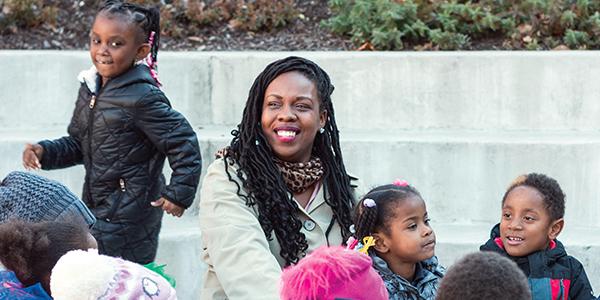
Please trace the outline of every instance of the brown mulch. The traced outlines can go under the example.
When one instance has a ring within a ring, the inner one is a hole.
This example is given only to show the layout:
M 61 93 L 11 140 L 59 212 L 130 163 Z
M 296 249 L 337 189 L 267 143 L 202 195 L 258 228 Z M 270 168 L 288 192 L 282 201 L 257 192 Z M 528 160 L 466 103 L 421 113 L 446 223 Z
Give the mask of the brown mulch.
M 258 32 L 240 31 L 233 29 L 225 23 L 218 24 L 214 26 L 190 29 L 184 38 L 175 39 L 164 35 L 161 38 L 161 50 L 192 51 L 227 51 L 246 50 L 291 51 L 302 50 L 306 51 L 323 50 L 352 50 L 356 48 L 348 39 L 334 35 L 320 25 L 321 20 L 329 18 L 330 14 L 326 0 L 296 0 L 296 7 L 300 16 L 284 27 L 267 32 Z M 31 28 L 23 28 L 11 27 L 0 34 L 0 49 L 87 49 L 89 31 L 97 8 L 94 1 L 59 0 L 60 4 L 56 24 L 44 24 Z

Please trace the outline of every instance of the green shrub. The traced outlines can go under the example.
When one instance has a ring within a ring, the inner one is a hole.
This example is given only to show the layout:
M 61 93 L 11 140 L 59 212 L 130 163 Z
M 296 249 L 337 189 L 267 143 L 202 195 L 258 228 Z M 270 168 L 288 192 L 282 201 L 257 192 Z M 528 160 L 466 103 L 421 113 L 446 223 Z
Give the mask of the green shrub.
M 348 36 L 358 45 L 369 41 L 376 49 L 387 50 L 403 49 L 409 45 L 419 49 L 472 49 L 472 43 L 490 40 L 495 41 L 496 47 L 507 49 L 551 49 L 564 44 L 572 49 L 598 49 L 600 45 L 600 1 L 590 0 L 427 0 L 329 0 L 332 17 L 322 23 L 333 32 Z M 428 48 L 423 45 L 433 45 Z

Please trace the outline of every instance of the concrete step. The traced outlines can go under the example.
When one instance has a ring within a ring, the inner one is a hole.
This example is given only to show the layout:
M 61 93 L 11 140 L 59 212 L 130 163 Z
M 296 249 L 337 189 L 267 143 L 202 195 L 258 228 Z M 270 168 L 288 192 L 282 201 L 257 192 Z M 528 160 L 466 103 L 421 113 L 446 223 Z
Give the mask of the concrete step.
M 178 220 L 169 216 L 165 216 L 161 234 L 157 262 L 167 265 L 167 271 L 177 279 L 177 291 L 179 298 L 183 300 L 192 299 L 198 299 L 201 289 L 202 281 L 206 266 L 200 259 L 201 251 L 200 232 L 198 223 L 196 218 L 185 217 Z M 433 222 L 433 226 L 437 237 L 436 253 L 442 265 L 448 267 L 465 254 L 478 251 L 480 245 L 489 239 L 489 232 L 494 223 L 471 223 L 467 224 L 455 223 L 450 224 Z M 568 224 L 559 238 L 565 246 L 569 254 L 577 258 L 584 266 L 589 279 L 596 291 L 600 288 L 600 259 L 597 254 L 600 253 L 600 237 L 597 230 L 592 230 L 588 228 L 574 227 Z
M 527 132 L 433 131 L 377 131 L 343 130 L 341 134 L 344 157 L 348 170 L 361 179 L 361 193 L 377 185 L 387 183 L 397 178 L 404 178 L 419 189 L 426 201 L 432 217 L 440 222 L 484 222 L 493 223 L 500 219 L 500 202 L 506 187 L 517 175 L 530 172 L 545 173 L 557 179 L 567 195 L 566 216 L 567 223 L 576 226 L 586 226 L 600 230 L 600 155 L 600 135 L 587 133 L 556 132 L 548 133 Z M 10 170 L 21 170 L 21 153 L 24 143 L 46 138 L 61 137 L 65 129 L 49 129 L 45 131 L 0 131 L 0 157 L 7 158 L 0 161 L 0 175 L 5 176 Z M 224 127 L 198 128 L 205 168 L 214 158 L 214 152 L 230 142 L 230 128 Z M 80 193 L 83 179 L 82 167 L 56 171 L 40 171 L 44 175 L 63 182 L 76 193 Z M 197 204 L 185 214 L 197 215 Z M 165 171 L 168 178 L 168 166 Z
M 156 262 L 160 264 L 166 264 L 165 270 L 168 274 L 173 276 L 177 282 L 176 289 L 179 300 L 187 300 L 198 299 L 201 291 L 203 280 L 203 276 L 207 266 L 201 260 L 201 256 L 202 252 L 198 219 L 196 216 L 177 218 L 165 214 L 163 218 L 163 226 L 159 238 L 159 244 Z
M 595 82 L 600 76 L 600 52 L 493 52 L 377 52 L 373 53 L 337 52 L 160 52 L 160 72 L 165 91 L 175 107 L 197 126 L 222 125 L 232 127 L 239 123 L 248 93 L 254 79 L 269 62 L 291 55 L 305 56 L 316 61 L 329 73 L 336 88 L 333 97 L 338 122 L 341 129 L 412 130 L 444 129 L 467 130 L 537 130 L 600 131 L 600 123 L 596 121 L 600 113 L 600 86 Z M 20 70 L 0 73 L 0 82 L 5 83 L 0 97 L 0 128 L 41 129 L 58 125 L 67 126 L 73 108 L 78 84 L 75 78 L 80 71 L 90 66 L 89 53 L 82 51 L 0 51 L 0 65 L 3 70 Z

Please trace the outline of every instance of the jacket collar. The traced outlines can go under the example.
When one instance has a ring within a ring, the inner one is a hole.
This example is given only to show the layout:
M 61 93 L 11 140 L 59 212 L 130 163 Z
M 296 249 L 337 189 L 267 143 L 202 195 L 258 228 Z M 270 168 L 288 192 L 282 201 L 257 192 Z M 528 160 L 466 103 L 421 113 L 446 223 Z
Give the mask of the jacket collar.
M 396 285 L 401 291 L 407 291 L 417 289 L 422 286 L 431 281 L 434 281 L 443 276 L 443 271 L 439 265 L 436 255 L 428 259 L 420 262 L 416 264 L 414 281 L 411 282 L 396 274 L 391 270 L 386 262 L 375 254 L 370 255 L 373 261 L 373 266 L 380 274 L 385 282 L 393 281 L 399 284 Z
M 8 270 L 0 261 L 0 271 L 7 271 Z
M 105 90 L 117 89 L 129 85 L 136 83 L 149 83 L 158 87 L 156 81 L 151 76 L 149 68 L 145 63 L 138 63 L 123 74 L 109 80 L 103 88 Z M 77 78 L 79 82 L 86 85 L 91 93 L 98 94 L 101 88 L 101 79 L 96 68 L 92 65 L 89 69 L 81 71 L 78 75 Z

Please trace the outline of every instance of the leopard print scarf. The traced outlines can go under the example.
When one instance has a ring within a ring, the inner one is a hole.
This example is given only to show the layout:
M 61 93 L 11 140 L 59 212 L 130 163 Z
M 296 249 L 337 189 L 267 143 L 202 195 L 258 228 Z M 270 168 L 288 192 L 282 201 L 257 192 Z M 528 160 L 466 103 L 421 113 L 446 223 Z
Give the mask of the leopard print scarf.
M 283 161 L 274 157 L 273 159 L 276 165 L 280 170 L 287 187 L 295 194 L 301 193 L 307 190 L 308 188 L 321 179 L 324 173 L 323 167 L 321 161 L 318 157 L 312 157 L 307 163 L 292 163 Z M 224 157 L 228 150 L 228 146 L 219 150 L 215 154 L 215 158 L 219 159 Z
M 287 186 L 293 193 L 298 194 L 307 190 L 308 188 L 321 179 L 324 173 L 323 167 L 321 161 L 318 157 L 312 157 L 307 163 L 295 163 L 287 162 L 274 158 L 274 161 L 280 170 L 284 180 Z

